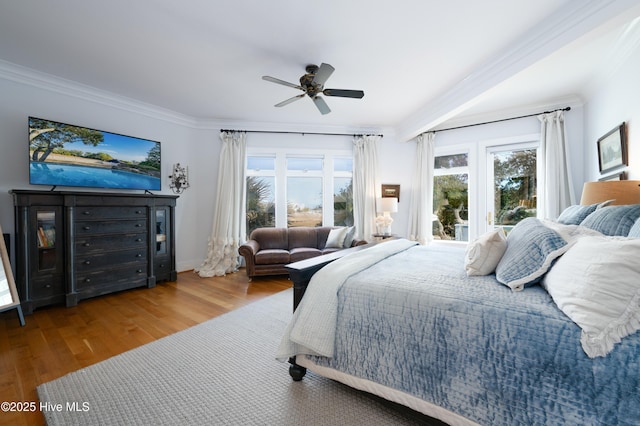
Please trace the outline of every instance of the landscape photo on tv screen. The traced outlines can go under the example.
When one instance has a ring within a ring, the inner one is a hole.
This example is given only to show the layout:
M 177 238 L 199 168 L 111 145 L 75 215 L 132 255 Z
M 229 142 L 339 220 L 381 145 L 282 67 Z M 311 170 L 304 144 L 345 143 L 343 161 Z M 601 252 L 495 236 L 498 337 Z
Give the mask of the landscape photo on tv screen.
M 122 135 L 39 118 L 29 117 L 29 170 L 30 184 L 57 186 L 112 188 L 119 189 L 161 190 L 161 147 L 159 142 Z

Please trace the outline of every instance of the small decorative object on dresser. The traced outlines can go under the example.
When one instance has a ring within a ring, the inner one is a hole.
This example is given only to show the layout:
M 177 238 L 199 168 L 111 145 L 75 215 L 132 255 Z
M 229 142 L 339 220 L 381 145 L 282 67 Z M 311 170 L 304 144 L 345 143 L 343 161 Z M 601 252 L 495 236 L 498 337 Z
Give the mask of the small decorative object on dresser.
M 174 231 L 174 213 L 177 196 L 76 192 L 12 190 L 15 208 L 16 234 L 16 279 L 23 309 L 26 315 L 38 307 L 61 303 L 72 306 L 84 299 L 136 287 L 154 287 L 159 280 L 176 281 Z

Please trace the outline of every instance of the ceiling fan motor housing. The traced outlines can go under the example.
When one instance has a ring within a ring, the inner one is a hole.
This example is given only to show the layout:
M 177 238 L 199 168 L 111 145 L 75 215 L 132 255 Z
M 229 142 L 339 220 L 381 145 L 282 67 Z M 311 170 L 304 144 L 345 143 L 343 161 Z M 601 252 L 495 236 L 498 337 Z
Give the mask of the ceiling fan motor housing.
M 316 65 L 311 64 L 306 66 L 306 71 L 307 73 L 300 77 L 300 84 L 304 89 L 308 96 L 313 97 L 317 96 L 317 94 L 322 92 L 324 86 L 314 83 L 314 79 L 317 71 L 320 68 Z

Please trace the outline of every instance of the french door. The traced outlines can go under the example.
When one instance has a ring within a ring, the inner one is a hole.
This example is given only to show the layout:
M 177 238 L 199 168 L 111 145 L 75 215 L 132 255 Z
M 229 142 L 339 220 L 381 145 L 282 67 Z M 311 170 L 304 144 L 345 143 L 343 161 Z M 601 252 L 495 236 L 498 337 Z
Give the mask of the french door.
M 538 154 L 537 143 L 525 143 L 505 146 L 486 147 L 486 211 L 485 230 L 490 230 L 496 227 L 502 227 L 507 233 L 519 222 L 528 217 L 536 217 L 537 213 L 538 179 Z

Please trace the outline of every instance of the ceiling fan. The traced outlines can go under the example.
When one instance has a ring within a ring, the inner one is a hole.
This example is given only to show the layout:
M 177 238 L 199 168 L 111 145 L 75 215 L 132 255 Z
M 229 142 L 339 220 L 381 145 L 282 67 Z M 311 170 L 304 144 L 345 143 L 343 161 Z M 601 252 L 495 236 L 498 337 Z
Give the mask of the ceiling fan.
M 300 99 L 306 95 L 311 98 L 322 115 L 327 114 L 331 111 L 323 98 L 317 95 L 321 94 L 328 96 L 355 98 L 359 99 L 364 96 L 364 92 L 360 90 L 328 89 L 324 89 L 324 85 L 327 80 L 335 70 L 330 64 L 322 63 L 319 68 L 317 65 L 307 65 L 306 70 L 306 74 L 300 77 L 300 85 L 291 83 L 269 76 L 263 76 L 261 79 L 301 90 L 305 93 L 295 96 L 279 103 L 274 106 L 281 107 Z

